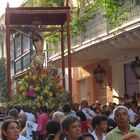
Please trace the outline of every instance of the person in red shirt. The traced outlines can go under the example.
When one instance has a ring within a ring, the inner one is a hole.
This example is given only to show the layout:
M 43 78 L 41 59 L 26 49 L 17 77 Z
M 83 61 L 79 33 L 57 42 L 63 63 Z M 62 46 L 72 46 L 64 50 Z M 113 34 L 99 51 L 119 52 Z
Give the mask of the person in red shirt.
M 47 112 L 47 106 L 41 106 L 40 109 L 41 109 L 41 113 L 38 117 L 37 120 L 38 128 L 37 133 L 38 131 L 38 136 L 39 140 L 43 140 L 44 137 L 46 133 L 46 125 L 49 120 L 50 120 L 49 116 Z

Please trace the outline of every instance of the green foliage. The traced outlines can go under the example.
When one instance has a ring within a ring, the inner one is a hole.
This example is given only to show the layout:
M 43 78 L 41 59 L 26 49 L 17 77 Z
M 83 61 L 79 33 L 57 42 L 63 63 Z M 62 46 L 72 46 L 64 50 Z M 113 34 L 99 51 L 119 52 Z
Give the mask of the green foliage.
M 120 25 L 124 19 L 124 15 L 129 11 L 129 9 L 123 8 L 124 3 L 128 0 L 122 0 L 124 1 L 120 0 L 102 0 L 102 6 L 101 4 L 99 5 L 98 2 L 99 1 L 96 1 L 98 6 L 100 7 L 98 8 L 103 7 L 105 10 L 102 15 L 106 18 L 107 18 L 108 21 L 111 26 L 114 26 L 119 23 Z
M 28 0 L 27 2 L 23 4 L 24 6 L 31 7 L 46 7 L 51 6 L 49 7 L 63 6 L 63 2 L 64 4 L 63 0 Z
M 73 12 L 73 13 L 70 25 L 71 27 L 71 35 L 74 36 L 79 34 L 84 31 L 85 31 L 85 23 L 92 19 L 96 16 L 96 12 L 101 12 L 102 16 L 103 16 L 107 19 L 108 23 L 111 27 L 115 27 L 116 25 L 120 25 L 125 19 L 127 14 L 131 8 L 124 8 L 124 5 L 128 0 L 90 0 L 90 2 L 87 0 L 87 4 L 83 9 L 85 13 L 84 16 L 79 17 L 79 6 L 77 9 L 73 8 L 71 8 Z M 45 7 L 50 6 L 54 7 L 55 6 L 63 6 L 64 4 L 64 0 L 29 0 L 23 5 L 26 6 L 32 6 L 30 7 L 40 6 Z M 47 37 L 46 41 L 49 43 L 55 43 L 59 41 L 60 39 L 60 33 L 57 33 L 55 32 L 48 36 Z M 140 4 L 140 0 L 130 0 L 131 1 L 135 4 Z M 86 1 L 84 0 L 76 0 L 80 3 Z
M 93 3 L 88 5 L 84 7 L 84 11 L 86 12 L 89 11 L 101 11 L 101 13 L 107 20 L 110 26 L 115 27 L 117 25 L 121 25 L 124 20 L 125 20 L 126 16 L 126 15 L 130 10 L 132 8 L 131 4 L 129 8 L 127 8 L 123 5 L 129 0 L 95 0 L 94 1 Z M 140 0 L 130 0 L 134 5 L 140 4 Z M 101 10 L 102 8 L 102 12 Z
M 56 43 L 60 40 L 60 32 L 54 32 L 48 36 L 46 32 L 46 37 L 47 35 L 46 39 L 46 42 L 49 43 L 55 44 Z
M 94 0 L 94 2 L 92 3 L 88 3 L 83 9 L 85 14 L 83 16 L 79 17 L 78 12 L 73 9 L 72 8 L 73 13 L 70 25 L 71 27 L 71 36 L 79 35 L 80 33 L 85 31 L 85 23 L 94 18 L 95 17 L 97 12 L 99 12 L 103 15 L 102 16 L 106 18 L 108 23 L 111 27 L 115 27 L 117 24 L 117 26 L 121 25 L 126 18 L 126 16 L 131 9 L 132 7 L 130 6 L 129 8 L 125 8 L 124 5 L 127 1 L 128 0 Z M 55 43 L 60 40 L 60 35 L 61 34 L 55 33 L 48 37 L 47 42 L 50 43 Z M 140 4 L 140 0 L 130 0 L 132 1 L 134 5 L 139 4 Z M 80 0 L 80 2 L 83 2 L 83 0 Z M 80 8 L 76 9 L 79 10 L 79 9 Z
M 7 92 L 7 88 L 6 75 L 6 67 L 5 69 L 6 58 L 2 57 L 1 59 L 0 57 L 0 92 L 1 100 L 0 101 L 3 102 L 6 100 Z
M 140 0 L 135 0 L 135 1 L 137 5 L 140 4 Z
M 78 35 L 82 32 L 85 31 L 85 23 L 89 21 L 91 19 L 93 19 L 93 17 L 97 16 L 93 13 L 90 12 L 88 13 L 85 15 L 84 15 L 81 17 L 74 19 L 76 18 L 72 18 L 70 25 L 71 27 L 71 35 L 73 36 Z

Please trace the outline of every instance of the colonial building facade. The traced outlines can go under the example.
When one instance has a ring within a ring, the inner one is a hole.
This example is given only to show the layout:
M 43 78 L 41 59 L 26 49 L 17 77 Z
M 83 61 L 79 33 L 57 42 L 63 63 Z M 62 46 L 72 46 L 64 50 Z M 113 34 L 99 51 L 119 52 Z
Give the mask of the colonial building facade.
M 106 19 L 99 13 L 92 19 L 85 23 L 86 30 L 77 36 L 71 37 L 71 41 L 72 65 L 72 80 L 73 86 L 72 84 L 73 93 L 72 91 L 73 98 L 75 102 L 80 102 L 83 98 L 87 98 L 91 104 L 97 99 L 102 101 L 102 103 L 106 103 L 112 101 L 118 102 L 118 100 L 113 98 L 112 95 L 119 96 L 123 96 L 126 92 L 130 97 L 135 93 L 133 92 L 139 93 L 139 80 L 136 79 L 130 67 L 130 63 L 134 60 L 136 56 L 140 56 L 140 48 L 139 44 L 140 42 L 139 38 L 140 32 L 140 11 L 139 13 L 140 7 L 136 4 L 127 15 L 127 18 L 121 26 L 111 29 Z M 99 64 L 106 72 L 104 80 L 103 86 L 101 86 L 97 83 L 96 78 L 93 72 Z M 57 67 L 61 67 L 61 54 L 58 50 L 54 52 L 50 52 L 49 59 L 53 61 L 53 64 Z M 59 42 L 56 44 L 49 44 L 49 47 L 55 47 L 59 48 L 60 44 Z M 65 73 L 68 78 L 67 71 L 67 67 Z M 67 52 L 66 54 L 65 60 L 67 60 Z M 68 81 L 66 77 L 66 83 L 68 84 Z M 134 4 L 130 2 L 129 4 Z

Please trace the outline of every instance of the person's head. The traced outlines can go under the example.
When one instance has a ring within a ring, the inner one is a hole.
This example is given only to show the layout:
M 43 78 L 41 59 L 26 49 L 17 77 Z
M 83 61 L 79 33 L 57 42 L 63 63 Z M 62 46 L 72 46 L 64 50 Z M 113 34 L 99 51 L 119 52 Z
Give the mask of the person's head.
M 129 124 L 129 116 L 127 107 L 123 106 L 119 105 L 121 106 L 117 106 L 113 111 L 114 118 L 118 127 L 127 127 Z
M 108 121 L 106 116 L 102 115 L 98 115 L 93 118 L 91 123 L 92 123 L 93 130 L 94 129 L 98 131 L 100 131 L 104 133 L 107 132 L 108 126 Z
M 125 100 L 129 99 L 129 95 L 125 93 L 123 96 Z
M 78 140 L 95 140 L 92 134 L 88 133 L 85 133 L 83 134 L 76 139 Z
M 40 107 L 35 107 L 34 109 L 33 107 L 32 113 L 37 117 L 41 114 L 41 110 Z
M 14 109 L 10 109 L 8 112 L 8 115 L 12 116 L 16 119 L 17 118 L 19 113 L 17 109 L 13 108 Z
M 81 101 L 81 108 L 87 108 L 88 106 L 88 101 L 85 99 Z
M 129 110 L 131 108 L 131 104 L 129 100 L 125 101 L 124 100 L 123 106 L 127 107 Z
M 4 121 L 1 128 L 1 134 L 2 140 L 17 140 L 19 136 L 20 132 L 20 127 L 18 122 L 14 120 L 10 119 L 8 119 Z
M 21 105 L 14 105 L 14 108 L 18 110 L 19 114 L 22 108 Z
M 108 106 L 108 110 L 111 114 L 115 108 L 115 105 L 112 103 L 111 102 Z
M 33 44 L 35 48 L 36 52 L 43 52 L 43 39 L 39 33 L 33 33 L 32 38 L 31 36 Z
M 56 136 L 57 134 L 59 138 L 60 135 L 61 129 L 61 127 L 60 123 L 55 120 L 52 120 L 48 122 L 46 126 L 47 136 L 47 140 L 53 140 Z
M 41 112 L 46 113 L 48 112 L 48 110 L 47 106 L 41 106 L 40 108 Z
M 22 110 L 25 112 L 30 112 L 30 106 L 28 104 L 24 104 L 22 107 Z
M 100 108 L 101 104 L 102 103 L 98 100 L 96 100 L 95 103 L 95 107 Z
M 70 112 L 71 110 L 71 106 L 67 103 L 68 104 L 64 104 L 63 107 L 63 112 L 66 114 Z
M 72 111 L 73 109 L 76 113 L 79 109 L 79 104 L 77 103 L 73 103 L 72 107 Z
M 52 118 L 52 119 L 57 121 L 60 122 L 61 122 L 64 117 L 64 113 L 59 111 L 57 111 L 53 113 Z
M 106 104 L 102 104 L 104 105 L 101 105 L 101 112 L 105 112 L 108 111 L 108 106 Z
M 77 117 L 73 116 L 66 116 L 62 122 L 62 127 L 63 131 L 66 136 L 66 138 L 67 136 L 69 140 L 76 140 L 78 137 L 79 136 L 81 135 L 81 128 L 80 121 Z
M 24 128 L 26 124 L 27 118 L 26 114 L 19 114 L 17 119 L 20 124 L 22 130 Z
M 138 105 L 137 106 L 137 101 L 133 100 L 130 101 L 131 105 L 131 109 L 134 111 L 136 111 L 136 109 Z
M 0 106 L 0 114 L 4 114 L 5 113 L 5 109 L 4 106 Z
M 123 137 L 122 140 L 140 140 L 140 138 L 137 134 L 133 133 L 129 133 Z

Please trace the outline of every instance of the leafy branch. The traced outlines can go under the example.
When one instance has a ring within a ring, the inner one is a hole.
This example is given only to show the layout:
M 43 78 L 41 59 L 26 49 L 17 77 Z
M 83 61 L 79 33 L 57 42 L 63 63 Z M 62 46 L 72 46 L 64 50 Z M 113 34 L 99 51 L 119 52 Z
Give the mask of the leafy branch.
M 106 18 L 108 23 L 111 27 L 115 27 L 117 25 L 121 25 L 122 23 L 126 18 L 127 13 L 131 10 L 132 6 L 131 6 L 128 8 L 125 7 L 125 4 L 129 1 L 127 0 L 77 0 L 78 5 L 80 5 L 76 8 L 73 7 L 71 8 L 73 13 L 70 25 L 71 27 L 71 36 L 79 35 L 81 32 L 85 31 L 85 23 L 92 19 L 97 15 L 95 14 L 100 12 L 102 15 L 102 16 Z M 29 0 L 23 5 L 26 6 L 40 6 L 44 7 L 49 6 L 63 6 L 64 4 L 64 0 L 42 0 Z M 48 36 L 47 35 L 47 39 L 46 39 L 48 43 L 55 43 L 59 41 L 60 39 L 60 33 L 57 33 L 55 32 Z M 131 4 L 132 2 L 134 6 L 140 4 L 140 0 L 130 0 Z M 79 14 L 82 9 L 85 14 L 83 16 L 79 16 Z M 83 3 L 83 8 L 81 7 L 80 6 L 81 3 Z
M 95 1 L 91 3 L 87 2 L 89 3 L 85 6 L 84 6 L 83 10 L 85 14 L 82 16 L 76 15 L 77 11 L 74 11 L 74 13 L 72 17 L 70 25 L 71 27 L 71 36 L 79 35 L 80 33 L 85 31 L 85 23 L 94 18 L 95 17 L 97 12 L 99 12 L 103 15 L 102 16 L 106 18 L 108 23 L 111 27 L 115 27 L 117 25 L 121 25 L 122 23 L 126 18 L 126 16 L 130 11 L 132 7 L 131 5 L 129 8 L 127 8 L 124 6 L 127 1 L 128 3 L 128 0 L 93 0 Z M 60 34 L 56 33 L 48 37 L 47 41 L 49 42 L 47 43 L 55 43 L 60 40 Z M 140 4 L 140 0 L 129 0 L 135 5 L 136 5 Z M 83 2 L 83 0 L 80 0 L 80 2 Z

